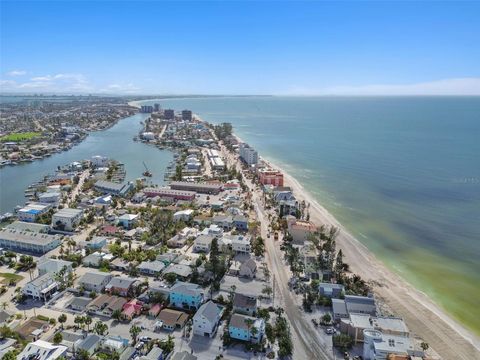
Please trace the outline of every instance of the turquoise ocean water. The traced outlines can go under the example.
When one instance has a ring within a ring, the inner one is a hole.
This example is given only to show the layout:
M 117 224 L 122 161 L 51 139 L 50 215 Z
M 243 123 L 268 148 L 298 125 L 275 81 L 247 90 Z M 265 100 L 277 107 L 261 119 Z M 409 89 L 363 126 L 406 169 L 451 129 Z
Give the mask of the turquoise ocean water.
M 480 295 L 480 97 L 371 97 L 359 98 L 337 97 L 233 97 L 228 98 L 172 99 L 146 102 L 160 102 L 164 108 L 191 109 L 205 120 L 215 123 L 231 121 L 237 134 L 259 150 L 262 155 L 280 165 L 297 178 L 305 188 L 362 242 L 390 267 L 426 293 L 463 323 L 479 334 L 480 311 L 476 300 Z

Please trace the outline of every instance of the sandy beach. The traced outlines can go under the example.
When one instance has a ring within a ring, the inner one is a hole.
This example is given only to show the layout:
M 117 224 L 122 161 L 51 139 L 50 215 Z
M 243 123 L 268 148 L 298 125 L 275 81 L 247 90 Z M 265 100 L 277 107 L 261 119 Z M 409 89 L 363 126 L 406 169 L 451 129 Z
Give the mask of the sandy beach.
M 303 200 L 310 205 L 310 219 L 316 224 L 333 225 L 341 229 L 337 241 L 337 247 L 342 249 L 346 261 L 350 266 L 351 271 L 358 274 L 364 279 L 373 283 L 375 296 L 381 300 L 395 315 L 403 317 L 412 333 L 421 337 L 445 360 L 471 359 L 480 359 L 480 339 L 449 316 L 422 292 L 416 289 L 399 276 L 389 269 L 339 223 L 324 207 L 317 203 L 295 178 L 271 162 L 263 159 L 273 167 L 281 170 L 284 174 L 285 186 L 290 186 L 298 200 Z

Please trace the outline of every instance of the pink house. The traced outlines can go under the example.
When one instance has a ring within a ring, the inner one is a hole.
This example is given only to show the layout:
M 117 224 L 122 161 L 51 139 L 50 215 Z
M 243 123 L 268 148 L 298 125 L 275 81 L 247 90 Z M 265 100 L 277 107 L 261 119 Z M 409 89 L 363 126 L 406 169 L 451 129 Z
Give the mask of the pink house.
M 156 317 L 159 313 L 162 310 L 163 306 L 157 303 L 158 304 L 154 304 L 149 311 L 149 315 L 153 317 Z
M 136 316 L 140 315 L 142 311 L 143 306 L 143 302 L 139 301 L 135 299 L 133 299 L 128 302 L 124 304 L 122 312 L 122 314 L 126 320 L 131 320 Z

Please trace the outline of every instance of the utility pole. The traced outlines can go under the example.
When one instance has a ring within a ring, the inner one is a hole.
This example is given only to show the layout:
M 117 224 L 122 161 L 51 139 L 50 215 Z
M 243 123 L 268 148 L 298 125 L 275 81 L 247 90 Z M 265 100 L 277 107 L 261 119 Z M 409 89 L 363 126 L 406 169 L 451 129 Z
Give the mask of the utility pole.
M 273 275 L 273 293 L 272 306 L 275 307 L 275 275 Z

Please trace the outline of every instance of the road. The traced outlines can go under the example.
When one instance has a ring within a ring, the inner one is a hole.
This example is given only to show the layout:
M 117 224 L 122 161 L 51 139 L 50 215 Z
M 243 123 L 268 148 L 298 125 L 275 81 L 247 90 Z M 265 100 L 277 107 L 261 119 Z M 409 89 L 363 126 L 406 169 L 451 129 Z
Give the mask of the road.
M 292 336 L 292 340 L 294 344 L 294 359 L 333 359 L 332 344 L 326 344 L 324 339 L 320 337 L 317 329 L 305 318 L 302 310 L 294 295 L 288 287 L 288 282 L 291 276 L 288 266 L 283 260 L 283 255 L 279 245 L 280 241 L 275 241 L 271 238 L 267 237 L 269 221 L 263 204 L 261 191 L 257 190 L 254 184 L 244 176 L 245 182 L 249 189 L 252 195 L 252 199 L 258 219 L 261 225 L 261 235 L 265 240 L 267 262 L 275 280 L 275 305 L 283 308 L 286 316 L 291 324 Z M 239 160 L 233 155 L 222 145 L 221 149 L 223 157 L 227 159 L 227 164 L 235 164 L 237 170 L 242 171 Z

